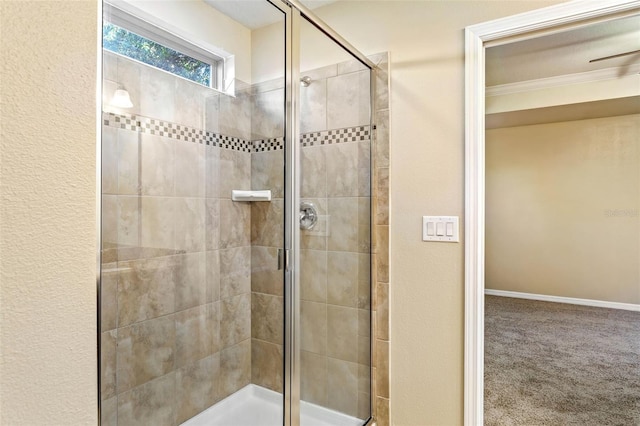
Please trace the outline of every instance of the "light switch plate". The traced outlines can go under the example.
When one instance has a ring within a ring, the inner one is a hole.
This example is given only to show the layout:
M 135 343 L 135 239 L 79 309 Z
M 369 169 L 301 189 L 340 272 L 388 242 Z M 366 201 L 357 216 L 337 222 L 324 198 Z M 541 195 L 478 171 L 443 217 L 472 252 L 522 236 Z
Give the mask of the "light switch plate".
M 455 216 L 423 216 L 422 225 L 422 240 L 425 241 L 450 242 L 459 242 L 459 217 Z M 438 235 L 438 229 L 444 229 L 444 235 Z

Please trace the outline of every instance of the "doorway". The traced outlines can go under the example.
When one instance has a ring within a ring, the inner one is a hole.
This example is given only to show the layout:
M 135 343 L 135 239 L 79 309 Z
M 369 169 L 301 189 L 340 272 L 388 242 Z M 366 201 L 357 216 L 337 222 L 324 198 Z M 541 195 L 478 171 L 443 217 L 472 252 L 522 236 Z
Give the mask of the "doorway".
M 484 324 L 485 262 L 485 142 L 484 138 L 486 105 L 485 100 L 485 48 L 497 46 L 582 26 L 589 23 L 611 20 L 637 13 L 640 3 L 636 1 L 613 1 L 599 4 L 574 2 L 551 7 L 532 12 L 469 27 L 466 32 L 467 55 L 466 60 L 466 216 L 465 279 L 466 286 L 465 319 L 465 425 L 483 424 L 483 409 Z

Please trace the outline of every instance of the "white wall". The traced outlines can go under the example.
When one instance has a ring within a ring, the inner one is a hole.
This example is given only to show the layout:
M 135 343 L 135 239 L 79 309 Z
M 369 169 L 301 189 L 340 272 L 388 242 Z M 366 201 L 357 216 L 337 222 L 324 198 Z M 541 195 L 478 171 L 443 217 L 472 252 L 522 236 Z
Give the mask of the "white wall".
M 285 28 L 284 20 L 252 31 L 252 73 L 253 83 L 268 81 L 278 78 L 282 78 L 284 74 L 285 62 L 285 53 L 284 46 Z
M 640 115 L 623 116 L 488 130 L 486 134 L 486 288 L 491 289 L 636 304 L 640 303 L 640 182 Z

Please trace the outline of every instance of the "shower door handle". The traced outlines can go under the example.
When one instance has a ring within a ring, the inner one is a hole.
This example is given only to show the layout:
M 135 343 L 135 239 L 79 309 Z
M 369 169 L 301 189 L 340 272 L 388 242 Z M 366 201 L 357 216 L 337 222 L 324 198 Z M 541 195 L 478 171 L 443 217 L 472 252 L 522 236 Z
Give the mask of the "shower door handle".
M 285 271 L 289 269 L 289 250 L 288 250 L 280 248 L 277 250 L 278 264 L 278 270 L 286 269 L 285 270 Z

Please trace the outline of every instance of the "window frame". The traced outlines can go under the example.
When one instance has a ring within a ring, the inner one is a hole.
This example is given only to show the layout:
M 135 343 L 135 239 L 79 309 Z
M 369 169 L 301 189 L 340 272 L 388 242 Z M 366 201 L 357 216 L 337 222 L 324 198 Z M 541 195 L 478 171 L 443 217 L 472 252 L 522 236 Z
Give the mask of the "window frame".
M 235 96 L 234 61 L 234 56 L 216 48 L 201 46 L 205 43 L 192 41 L 185 33 L 179 33 L 177 28 L 171 28 L 160 20 L 152 17 L 133 7 L 128 7 L 123 1 L 115 4 L 104 1 L 102 21 L 108 22 L 147 39 L 207 64 L 211 66 L 210 85 L 206 86 L 201 83 L 173 73 L 119 53 L 103 48 L 105 50 L 169 73 L 175 76 L 230 95 Z

